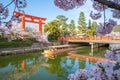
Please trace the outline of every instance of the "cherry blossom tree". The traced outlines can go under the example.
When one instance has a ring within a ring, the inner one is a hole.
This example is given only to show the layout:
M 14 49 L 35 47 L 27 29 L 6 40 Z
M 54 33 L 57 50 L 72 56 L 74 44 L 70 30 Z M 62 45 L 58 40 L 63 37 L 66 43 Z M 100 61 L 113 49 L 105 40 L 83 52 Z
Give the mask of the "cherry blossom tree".
M 8 14 L 9 16 L 9 11 L 8 7 L 13 3 L 14 3 L 15 7 L 13 11 L 15 10 L 19 10 L 17 11 L 24 13 L 24 10 L 22 10 L 26 7 L 27 3 L 26 0 L 11 0 L 11 2 L 6 5 L 2 5 L 4 4 L 0 3 L 0 27 L 2 24 L 3 23 L 7 25 L 4 25 L 10 29 L 12 26 L 12 22 L 14 21 L 21 22 L 21 18 L 18 16 L 13 15 L 15 14 L 12 15 L 10 20 L 7 22 L 3 22 L 6 18 L 7 20 Z
M 28 36 L 32 34 L 31 38 L 36 38 L 37 41 L 45 42 L 48 43 L 49 42 L 47 38 L 48 34 L 43 34 L 43 35 L 34 31 L 34 32 L 29 32 L 31 33 L 27 32 L 26 32 L 21 29 L 14 27 L 13 21 L 15 24 L 16 22 L 19 23 L 21 22 L 21 17 L 19 16 L 17 16 L 13 14 L 10 19 L 9 21 L 5 22 L 3 21 L 6 20 L 9 14 L 9 6 L 13 4 L 14 2 L 15 7 L 13 11 L 18 10 L 18 12 L 25 13 L 24 10 L 24 9 L 27 5 L 27 1 L 25 0 L 11 0 L 11 2 L 6 5 L 5 5 L 1 3 L 0 4 L 0 26 L 2 26 L 4 24 L 5 27 L 0 27 L 0 32 L 3 32 L 1 33 L 5 32 L 6 35 L 7 33 L 9 40 L 11 40 L 19 38 L 23 39 L 27 37 L 24 36 Z M 6 26 L 7 28 L 8 29 L 5 28 Z M 33 29 L 31 30 L 33 31 Z M 22 37 L 23 36 L 25 37 Z

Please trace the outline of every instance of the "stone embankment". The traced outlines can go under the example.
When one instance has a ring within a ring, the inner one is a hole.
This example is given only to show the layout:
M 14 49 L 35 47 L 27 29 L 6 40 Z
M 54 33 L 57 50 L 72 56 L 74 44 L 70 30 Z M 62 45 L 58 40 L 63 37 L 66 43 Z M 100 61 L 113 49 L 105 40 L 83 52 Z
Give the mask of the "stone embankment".
M 58 42 L 54 42 L 56 43 L 35 43 L 31 46 L 27 47 L 23 47 L 11 48 L 4 48 L 0 49 L 0 55 L 6 55 L 11 54 L 24 53 L 36 51 L 40 51 L 44 49 L 47 49 L 48 46 L 60 45 L 60 43 Z

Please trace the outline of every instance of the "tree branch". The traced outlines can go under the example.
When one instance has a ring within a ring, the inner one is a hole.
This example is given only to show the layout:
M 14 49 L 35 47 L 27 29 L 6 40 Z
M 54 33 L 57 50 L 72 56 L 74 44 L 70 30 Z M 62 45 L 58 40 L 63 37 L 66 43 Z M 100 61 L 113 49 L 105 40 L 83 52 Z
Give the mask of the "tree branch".
M 120 10 L 120 4 L 115 3 L 111 1 L 103 0 L 93 0 L 96 1 L 102 4 L 106 5 L 110 8 L 114 8 L 115 9 Z

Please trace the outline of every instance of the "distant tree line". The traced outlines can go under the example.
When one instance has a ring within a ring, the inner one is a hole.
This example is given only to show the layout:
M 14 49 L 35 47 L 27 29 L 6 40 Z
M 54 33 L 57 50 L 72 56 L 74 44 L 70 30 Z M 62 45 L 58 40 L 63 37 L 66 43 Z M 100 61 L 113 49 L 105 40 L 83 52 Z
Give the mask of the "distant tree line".
M 87 27 L 87 23 L 86 21 L 84 12 L 80 12 L 80 15 L 78 20 L 78 24 L 76 27 L 75 22 L 74 20 L 71 20 L 69 24 L 67 22 L 68 18 L 63 15 L 58 15 L 55 20 L 49 22 L 45 25 L 44 26 L 44 32 L 45 32 L 49 33 L 48 38 L 49 41 L 57 41 L 58 37 L 62 37 L 73 36 L 81 36 L 79 35 L 88 36 L 92 36 L 96 35 L 96 29 L 98 25 L 97 26 L 97 22 L 93 21 L 92 23 L 90 19 Z

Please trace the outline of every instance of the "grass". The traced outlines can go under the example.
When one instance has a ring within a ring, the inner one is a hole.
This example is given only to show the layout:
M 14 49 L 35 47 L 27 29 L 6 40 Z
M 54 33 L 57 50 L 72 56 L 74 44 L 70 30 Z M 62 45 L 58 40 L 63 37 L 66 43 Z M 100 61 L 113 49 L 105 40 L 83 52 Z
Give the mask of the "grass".
M 18 40 L 10 41 L 10 42 L 6 40 L 8 39 L 0 39 L 0 48 L 6 48 L 19 47 L 24 47 L 31 46 L 33 43 L 33 41 L 29 40 Z

